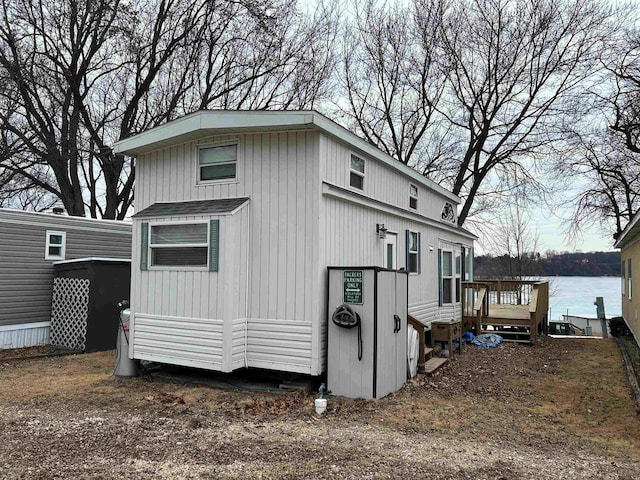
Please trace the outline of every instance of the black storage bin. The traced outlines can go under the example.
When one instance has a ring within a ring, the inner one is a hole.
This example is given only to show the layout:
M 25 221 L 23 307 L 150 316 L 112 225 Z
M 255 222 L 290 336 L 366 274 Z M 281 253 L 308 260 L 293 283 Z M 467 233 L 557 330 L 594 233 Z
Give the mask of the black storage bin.
M 115 349 L 118 331 L 119 311 L 118 302 L 130 297 L 130 279 L 131 261 L 124 259 L 94 258 L 84 258 L 73 260 L 55 262 L 51 323 L 50 344 L 88 352 Z

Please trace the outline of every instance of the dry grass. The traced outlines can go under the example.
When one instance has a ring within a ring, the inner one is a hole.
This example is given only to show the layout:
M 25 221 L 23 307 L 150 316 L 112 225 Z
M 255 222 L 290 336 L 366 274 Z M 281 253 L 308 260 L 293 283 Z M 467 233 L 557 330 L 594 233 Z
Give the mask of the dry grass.
M 501 440 L 527 446 L 548 447 L 572 445 L 620 458 L 640 460 L 640 421 L 635 411 L 618 348 L 612 340 L 604 341 L 583 341 L 555 368 L 541 364 L 542 369 L 550 369 L 533 378 L 515 373 L 500 379 L 504 387 L 499 392 L 477 395 L 467 393 L 451 394 L 451 389 L 441 393 L 434 389 L 412 388 L 397 395 L 394 406 L 377 413 L 378 419 L 390 427 L 423 433 L 433 432 L 484 441 Z M 444 374 L 455 384 L 457 374 L 454 366 Z
M 534 387 L 541 395 L 541 400 L 532 410 L 546 418 L 557 418 L 564 429 L 582 438 L 593 442 L 610 452 L 624 452 L 636 460 L 640 459 L 640 423 L 637 417 L 618 348 L 613 340 L 594 343 L 585 342 L 585 349 L 563 364 L 559 375 L 542 379 L 535 383 Z
M 480 392 L 454 389 L 464 364 L 459 360 L 450 365 L 442 376 L 433 378 L 423 377 L 396 394 L 378 401 L 333 399 L 326 416 L 364 425 L 376 424 L 395 432 L 429 434 L 466 440 L 536 447 L 551 450 L 558 446 L 584 448 L 616 458 L 640 460 L 640 423 L 634 409 L 617 346 L 613 341 L 585 341 L 571 344 L 558 343 L 549 350 L 507 350 L 505 371 L 485 372 L 493 383 Z M 164 382 L 148 382 L 141 379 L 119 380 L 113 376 L 114 351 L 94 354 L 0 363 L 0 404 L 87 402 L 96 406 L 117 403 L 123 406 L 138 407 L 153 404 L 161 407 L 178 405 L 233 419 L 239 415 L 259 418 L 276 416 L 293 419 L 308 418 L 312 413 L 311 401 L 304 395 L 274 395 L 222 390 Z M 489 362 L 496 354 L 469 350 L 463 357 L 467 363 Z M 560 348 L 557 365 L 543 356 Z M 532 360 L 523 366 L 518 364 L 520 352 L 530 356 Z

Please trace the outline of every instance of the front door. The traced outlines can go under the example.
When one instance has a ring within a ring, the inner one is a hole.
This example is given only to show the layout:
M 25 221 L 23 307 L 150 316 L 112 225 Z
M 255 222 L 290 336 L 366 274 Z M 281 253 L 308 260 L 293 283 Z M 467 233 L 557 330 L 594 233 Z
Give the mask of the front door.
M 397 269 L 397 236 L 395 233 L 391 233 L 387 232 L 384 240 L 383 263 L 383 267 L 389 269 Z

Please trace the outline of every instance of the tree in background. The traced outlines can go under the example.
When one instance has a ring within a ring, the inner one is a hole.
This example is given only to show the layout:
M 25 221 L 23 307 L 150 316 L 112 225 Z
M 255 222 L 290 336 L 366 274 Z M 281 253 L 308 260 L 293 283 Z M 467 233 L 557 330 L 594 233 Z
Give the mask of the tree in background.
M 640 204 L 640 39 L 638 32 L 622 25 L 612 37 L 608 50 L 604 52 L 601 62 L 606 68 L 600 82 L 592 87 L 589 96 L 584 99 L 592 104 L 587 117 L 567 130 L 567 147 L 557 163 L 557 169 L 568 178 L 580 177 L 586 181 L 585 188 L 571 199 L 575 206 L 571 224 L 573 232 L 579 232 L 583 226 L 599 222 L 606 228 L 613 226 L 615 236 L 619 235 L 637 212 Z
M 345 119 L 348 127 L 358 132 L 363 138 L 397 160 L 414 168 L 424 175 L 429 176 L 446 153 L 446 133 L 440 128 L 446 128 L 438 114 L 437 109 L 444 91 L 445 78 L 438 62 L 442 49 L 441 40 L 444 4 L 436 1 L 424 4 L 419 16 L 414 8 L 398 3 L 382 5 L 374 0 L 356 4 L 355 19 L 344 26 L 341 83 L 341 97 L 336 99 L 337 107 L 336 116 Z
M 3 173 L 27 188 L 34 187 L 60 199 L 70 215 L 85 216 L 124 219 L 133 201 L 134 167 L 132 160 L 113 153 L 110 144 L 194 110 L 205 108 L 311 108 L 325 95 L 331 66 L 333 11 L 320 9 L 312 16 L 303 16 L 290 1 L 248 0 L 235 2 L 200 0 L 187 3 L 176 0 L 148 0 L 134 3 L 117 0 L 33 2 L 29 0 L 0 0 L 0 22 L 0 129 L 3 133 L 0 162 Z
M 582 178 L 584 181 L 579 191 L 571 199 L 574 208 L 570 233 L 578 236 L 583 227 L 599 222 L 605 229 L 614 224 L 615 233 L 619 234 L 633 217 L 638 207 L 640 191 L 640 167 L 637 156 L 623 145 L 619 137 L 606 128 L 589 133 L 588 127 L 582 132 L 572 131 L 569 143 L 574 149 L 573 153 L 562 156 L 557 169 L 566 179 Z
M 539 233 L 531 228 L 531 219 L 517 198 L 505 208 L 502 215 L 496 216 L 490 235 L 487 235 L 488 243 L 485 248 L 494 254 L 493 261 L 489 263 L 483 273 L 483 277 L 519 280 L 528 280 L 541 274 L 539 259 Z
M 344 59 L 346 96 L 350 99 L 344 110 L 351 126 L 371 142 L 397 159 L 415 167 L 464 199 L 458 218 L 459 226 L 475 214 L 499 209 L 513 192 L 513 186 L 528 184 L 527 192 L 533 193 L 542 186 L 534 175 L 538 160 L 547 156 L 553 143 L 563 138 L 562 124 L 582 112 L 579 96 L 599 67 L 597 62 L 608 34 L 606 27 L 609 11 L 598 2 L 586 0 L 530 0 L 522 1 L 484 0 L 415 0 L 411 7 L 374 7 L 375 3 L 365 3 L 357 13 L 351 36 L 358 40 L 349 45 Z M 419 161 L 414 156 L 428 156 Z

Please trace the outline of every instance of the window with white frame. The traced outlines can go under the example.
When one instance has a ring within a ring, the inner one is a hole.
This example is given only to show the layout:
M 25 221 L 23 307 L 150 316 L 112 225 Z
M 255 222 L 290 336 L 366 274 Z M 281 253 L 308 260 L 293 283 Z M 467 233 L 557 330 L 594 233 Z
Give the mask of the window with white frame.
M 350 186 L 357 189 L 362 190 L 364 189 L 365 165 L 365 160 L 353 154 L 351 154 L 350 163 Z
M 625 269 L 626 261 L 622 259 L 621 266 L 621 294 L 625 296 L 625 288 L 626 280 Z
M 473 247 L 467 247 L 462 251 L 464 251 L 463 258 L 464 256 L 463 263 L 463 281 L 473 281 Z
M 415 232 L 408 230 L 406 232 L 406 248 L 407 256 L 406 260 L 407 270 L 410 273 L 420 274 L 420 236 L 419 232 Z
M 209 256 L 208 223 L 186 223 L 184 224 L 159 224 L 150 226 L 150 237 L 149 241 L 150 257 L 150 266 L 184 266 L 207 267 Z
M 409 207 L 412 209 L 417 210 L 418 206 L 418 189 L 416 185 L 410 184 L 409 189 Z
M 455 295 L 456 303 L 460 303 L 461 281 L 461 252 L 456 250 L 455 255 Z
M 627 297 L 630 301 L 632 298 L 632 264 L 631 259 L 627 259 L 627 274 L 628 278 L 627 293 Z
M 198 182 L 227 181 L 236 179 L 237 173 L 237 156 L 238 146 L 236 142 L 229 144 L 205 146 L 198 147 Z
M 46 233 L 45 260 L 65 260 L 66 240 L 66 232 L 58 231 L 51 231 L 47 230 Z
M 441 304 L 449 304 L 453 303 L 453 251 L 441 251 L 440 285 L 441 293 Z

